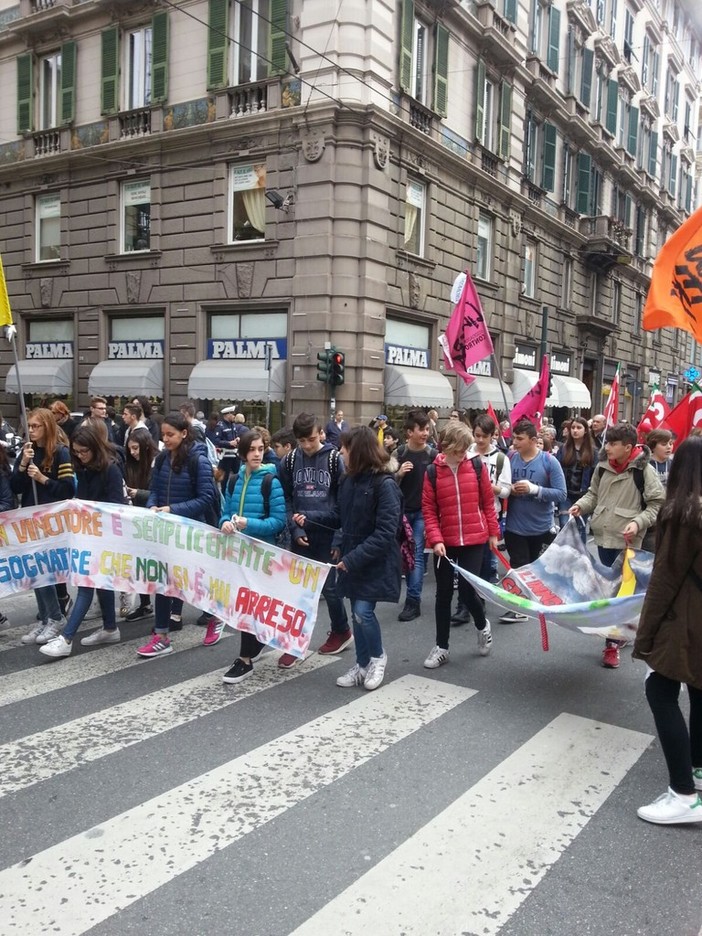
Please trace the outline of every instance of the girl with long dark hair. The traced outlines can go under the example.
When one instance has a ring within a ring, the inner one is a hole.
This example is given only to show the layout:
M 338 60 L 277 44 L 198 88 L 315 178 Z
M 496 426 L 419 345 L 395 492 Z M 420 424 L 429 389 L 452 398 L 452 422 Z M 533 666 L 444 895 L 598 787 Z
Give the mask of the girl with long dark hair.
M 569 508 L 587 492 L 597 460 L 597 455 L 592 434 L 586 419 L 578 416 L 570 420 L 567 436 L 555 455 L 562 466 L 566 482 L 567 498 L 558 508 L 559 525 L 561 530 L 570 519 Z M 586 525 L 584 521 L 580 529 L 582 540 L 586 540 Z
M 136 428 L 130 434 L 126 446 L 124 471 L 127 493 L 134 506 L 146 507 L 150 491 L 150 485 L 154 460 L 158 453 L 158 448 L 147 428 Z M 120 613 L 129 623 L 154 614 L 150 594 L 140 594 L 138 607 L 130 611 L 126 595 L 124 596 Z
M 645 691 L 654 719 L 669 775 L 668 790 L 652 803 L 637 810 L 640 818 L 656 824 L 694 823 L 702 821 L 702 704 L 702 437 L 691 436 L 678 447 L 670 470 L 666 500 L 657 517 L 657 537 L 655 558 L 632 655 L 648 664 Z M 679 705 L 681 683 L 686 684 L 689 698 L 689 730 Z

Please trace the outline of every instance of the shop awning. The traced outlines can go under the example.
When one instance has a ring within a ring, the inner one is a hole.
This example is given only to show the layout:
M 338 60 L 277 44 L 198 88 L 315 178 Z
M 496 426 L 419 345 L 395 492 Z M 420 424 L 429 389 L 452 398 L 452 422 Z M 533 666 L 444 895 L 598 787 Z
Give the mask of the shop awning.
M 91 372 L 88 382 L 88 391 L 90 395 L 118 396 L 132 397 L 136 395 L 163 398 L 164 392 L 164 374 L 163 359 L 120 359 L 99 362 Z
M 591 395 L 586 385 L 580 380 L 574 377 L 552 374 L 552 388 L 554 395 L 558 401 L 557 405 L 570 408 L 582 408 L 589 409 L 591 406 Z
M 397 406 L 419 406 L 437 408 L 452 407 L 454 403 L 454 395 L 452 386 L 448 379 L 440 372 L 428 369 L 418 368 L 402 365 L 386 364 L 384 375 L 385 390 L 384 403 Z
M 513 375 L 512 392 L 515 403 L 522 399 L 535 385 L 539 378 L 539 372 L 513 368 Z M 554 394 L 546 399 L 546 407 L 560 406 Z M 555 379 L 552 383 L 552 392 L 554 389 Z
M 464 409 L 485 409 L 490 402 L 495 410 L 504 410 L 505 405 L 499 380 L 494 377 L 478 376 L 470 385 L 466 385 L 462 379 L 458 379 L 458 407 Z M 504 389 L 508 406 L 511 410 L 514 402 L 512 391 L 509 385 L 504 384 Z
M 22 389 L 25 393 L 38 393 L 59 396 L 69 395 L 73 393 L 73 359 L 67 359 L 57 360 L 58 359 L 41 359 L 23 360 L 19 362 L 20 374 Z M 17 365 L 12 365 L 8 372 L 6 379 L 6 393 L 19 394 Z
M 188 396 L 193 399 L 208 400 L 246 401 L 258 402 L 269 400 L 276 402 L 285 401 L 287 381 L 286 360 L 277 360 L 272 362 L 269 381 L 269 373 L 265 368 L 263 360 L 231 360 L 207 360 L 199 362 L 192 370 L 188 383 Z

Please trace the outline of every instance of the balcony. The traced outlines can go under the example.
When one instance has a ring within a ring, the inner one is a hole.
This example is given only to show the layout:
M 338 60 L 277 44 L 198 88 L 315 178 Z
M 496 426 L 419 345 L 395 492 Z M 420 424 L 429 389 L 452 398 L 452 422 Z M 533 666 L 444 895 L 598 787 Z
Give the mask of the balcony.
M 266 112 L 268 108 L 268 87 L 266 83 L 239 86 L 230 90 L 230 116 L 234 118 L 245 117 Z
M 432 136 L 433 122 L 433 112 L 415 100 L 409 99 L 409 122 L 412 127 L 429 136 Z
M 563 100 L 557 89 L 557 77 L 537 55 L 529 55 L 526 60 L 526 66 L 534 81 L 527 91 L 528 98 L 536 104 L 549 111 L 563 112 Z
M 615 218 L 607 216 L 594 216 L 590 217 L 582 217 L 579 222 L 579 232 L 588 238 L 582 250 L 584 261 L 588 268 L 599 273 L 608 273 L 615 265 L 628 265 L 632 263 L 633 255 L 629 246 L 632 232 L 624 223 Z
M 537 184 L 525 177 L 522 181 L 521 188 L 522 194 L 527 197 L 531 204 L 538 208 L 542 206 L 543 197 L 546 193 L 544 189 L 540 188 Z
M 150 135 L 152 131 L 151 120 L 151 108 L 141 108 L 123 112 L 118 115 L 119 127 L 119 139 L 126 140 L 141 138 Z
M 74 4 L 74 0 L 20 0 L 20 15 L 13 25 L 13 31 L 29 37 L 46 32 L 47 28 L 60 29 L 61 23 L 69 18 L 71 8 Z
M 484 29 L 482 40 L 482 47 L 493 64 L 503 67 L 520 65 L 522 56 L 516 45 L 516 27 L 502 16 L 498 12 L 490 2 L 480 2 L 477 7 L 477 17 Z
M 493 153 L 479 144 L 476 144 L 475 150 L 480 156 L 480 168 L 489 175 L 496 178 L 498 174 L 498 169 L 499 161 L 497 156 Z
M 56 128 L 35 132 L 32 136 L 34 144 L 34 153 L 35 157 L 42 157 L 50 155 L 54 155 L 61 152 L 61 130 Z

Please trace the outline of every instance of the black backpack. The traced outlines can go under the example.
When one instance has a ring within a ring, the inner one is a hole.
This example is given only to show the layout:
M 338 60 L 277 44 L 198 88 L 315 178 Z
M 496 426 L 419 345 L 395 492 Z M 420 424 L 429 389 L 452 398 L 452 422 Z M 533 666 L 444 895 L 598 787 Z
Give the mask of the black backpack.
M 222 508 L 222 495 L 212 472 L 210 472 L 209 481 L 206 492 L 207 499 L 201 521 L 218 529 Z M 192 491 L 195 496 L 200 496 L 197 487 L 198 480 L 199 450 L 189 452 L 186 466 L 190 479 Z M 159 473 L 168 453 L 162 450 L 157 457 L 154 464 L 154 470 Z
M 472 463 L 477 477 L 479 487 L 483 468 L 483 463 L 482 458 L 480 456 L 469 459 Z M 436 463 L 430 463 L 426 469 L 426 474 L 435 492 L 436 492 Z
M 641 501 L 641 509 L 645 510 L 647 506 L 644 493 L 645 483 L 644 472 L 642 468 L 633 468 L 633 480 L 639 492 Z M 598 484 L 599 484 L 606 469 L 602 464 L 597 469 Z

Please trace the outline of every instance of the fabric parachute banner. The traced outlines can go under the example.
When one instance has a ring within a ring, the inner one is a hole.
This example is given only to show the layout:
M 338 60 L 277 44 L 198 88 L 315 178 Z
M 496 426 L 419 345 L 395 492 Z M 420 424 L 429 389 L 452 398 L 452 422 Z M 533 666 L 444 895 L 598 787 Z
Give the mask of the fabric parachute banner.
M 538 622 L 542 614 L 547 622 L 585 634 L 616 639 L 630 639 L 635 634 L 653 564 L 653 554 L 642 550 L 627 550 L 627 559 L 623 551 L 611 569 L 603 566 L 592 557 L 582 542 L 575 517 L 571 519 L 552 543 L 535 562 L 507 572 L 499 585 L 493 585 L 463 569 L 455 567 L 482 597 L 493 602 L 505 611 L 519 612 Z
M 550 374 L 548 355 L 544 355 L 541 364 L 541 369 L 539 378 L 532 388 L 516 403 L 510 414 L 509 421 L 513 431 L 516 424 L 521 418 L 527 418 L 539 429 L 541 425 L 549 390 Z
M 490 334 L 487 327 L 480 300 L 470 275 L 466 270 L 462 291 L 453 311 L 445 334 L 439 337 L 439 342 L 442 348 L 447 368 L 453 370 L 468 384 L 472 383 L 475 379 L 474 375 L 468 373 L 467 368 L 492 354 L 494 350 Z
M 650 331 L 668 327 L 680 328 L 693 334 L 697 342 L 702 342 L 702 207 L 700 207 L 671 235 L 662 248 L 654 264 L 650 286 L 643 312 L 643 328 Z
M 620 390 L 620 376 L 621 364 L 618 362 L 615 375 L 610 388 L 610 392 L 604 413 L 605 419 L 605 427 L 610 427 L 618 422 Z
M 305 656 L 316 618 L 320 594 L 331 566 L 306 559 L 243 534 L 227 535 L 197 521 L 129 506 L 96 503 L 76 499 L 0 513 L 0 598 L 40 586 L 66 582 L 78 586 L 176 597 L 221 619 L 232 628 L 253 633 L 262 642 L 298 657 Z
M 670 409 L 664 395 L 657 384 L 652 386 L 647 408 L 642 417 L 637 429 L 640 441 L 645 441 L 646 434 L 659 427 L 670 413 Z

